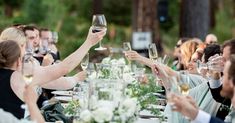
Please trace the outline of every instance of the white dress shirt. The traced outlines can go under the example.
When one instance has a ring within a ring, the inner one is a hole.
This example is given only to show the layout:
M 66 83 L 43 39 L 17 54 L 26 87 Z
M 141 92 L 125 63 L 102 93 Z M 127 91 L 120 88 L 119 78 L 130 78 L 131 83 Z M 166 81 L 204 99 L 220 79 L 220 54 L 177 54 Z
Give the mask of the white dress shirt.
M 211 118 L 211 115 L 201 110 L 200 109 L 195 119 L 190 122 L 192 123 L 209 123 Z

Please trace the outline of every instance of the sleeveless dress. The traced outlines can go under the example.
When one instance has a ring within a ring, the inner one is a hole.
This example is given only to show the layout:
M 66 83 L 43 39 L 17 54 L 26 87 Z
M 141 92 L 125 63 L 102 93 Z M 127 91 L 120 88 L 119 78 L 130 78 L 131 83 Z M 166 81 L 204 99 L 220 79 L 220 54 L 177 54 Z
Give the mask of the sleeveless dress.
M 17 96 L 13 91 L 11 88 L 10 84 L 10 80 L 13 72 L 15 71 L 13 70 L 0 68 L 0 108 L 1 108 L 5 111 L 12 113 L 14 116 L 20 119 L 24 117 L 24 109 L 21 108 L 21 105 L 25 103 L 19 99 Z

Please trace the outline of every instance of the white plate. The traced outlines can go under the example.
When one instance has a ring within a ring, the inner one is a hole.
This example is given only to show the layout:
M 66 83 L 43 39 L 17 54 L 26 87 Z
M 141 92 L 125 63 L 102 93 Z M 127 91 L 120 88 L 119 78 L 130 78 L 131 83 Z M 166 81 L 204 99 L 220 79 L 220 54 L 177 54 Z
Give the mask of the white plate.
M 151 107 L 164 110 L 166 106 L 158 105 L 149 105 L 149 108 L 151 108 Z
M 72 97 L 66 96 L 55 96 L 55 99 L 62 101 L 72 101 Z
M 143 110 L 139 112 L 139 115 L 145 117 L 154 117 L 156 116 L 149 111 L 147 110 Z M 163 115 L 163 113 L 164 112 L 160 111 L 160 115 Z
M 57 95 L 69 96 L 73 96 L 72 95 L 73 92 L 71 91 L 53 91 L 50 93 Z

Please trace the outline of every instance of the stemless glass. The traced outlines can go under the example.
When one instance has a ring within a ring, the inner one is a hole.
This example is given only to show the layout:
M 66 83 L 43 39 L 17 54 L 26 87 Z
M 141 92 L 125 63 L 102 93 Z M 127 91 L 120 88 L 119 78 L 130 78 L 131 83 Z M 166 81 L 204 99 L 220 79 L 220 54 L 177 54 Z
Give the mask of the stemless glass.
M 148 48 L 149 56 L 150 59 L 154 61 L 157 60 L 158 56 L 158 54 L 156 46 L 154 43 L 151 43 Z
M 89 53 L 87 53 L 84 57 L 81 62 L 81 66 L 83 71 L 87 69 L 89 62 Z
M 104 15 L 102 14 L 95 14 L 97 15 L 93 15 L 92 26 L 92 32 L 94 33 L 99 32 L 107 28 L 107 23 Z M 107 48 L 102 47 L 102 43 L 100 40 L 99 45 L 99 47 L 97 48 L 94 49 L 96 50 L 106 50 Z
M 22 68 L 21 72 L 22 70 L 23 79 L 25 80 L 26 84 L 30 84 L 32 82 L 34 69 L 34 63 L 32 59 L 31 55 L 26 55 L 23 57 L 22 64 Z

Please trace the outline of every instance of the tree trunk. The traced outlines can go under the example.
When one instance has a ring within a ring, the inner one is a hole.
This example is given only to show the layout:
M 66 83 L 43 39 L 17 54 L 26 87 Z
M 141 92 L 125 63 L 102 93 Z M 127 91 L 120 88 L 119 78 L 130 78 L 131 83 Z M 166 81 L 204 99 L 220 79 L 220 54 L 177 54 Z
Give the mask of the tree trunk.
M 132 7 L 133 11 L 132 22 L 133 32 L 139 31 L 140 32 L 152 32 L 152 39 L 153 41 L 156 45 L 159 52 L 160 53 L 162 52 L 162 48 L 161 43 L 159 29 L 159 23 L 157 19 L 157 0 L 133 0 L 132 2 L 133 6 Z
M 196 37 L 201 39 L 204 40 L 204 39 L 207 34 L 209 30 L 210 23 L 209 10 L 209 0 L 182 0 L 180 20 L 180 37 Z
M 233 0 L 233 16 L 235 19 L 235 0 Z
M 4 7 L 4 12 L 5 16 L 10 17 L 14 16 L 13 15 L 13 7 L 7 4 L 5 4 Z
M 209 4 L 210 8 L 209 12 L 210 16 L 210 28 L 214 28 L 216 25 L 216 17 L 215 19 L 216 12 L 218 9 L 218 0 L 212 0 L 208 1 L 211 2 Z
M 93 14 L 104 14 L 103 11 L 103 9 L 102 0 L 93 0 Z

